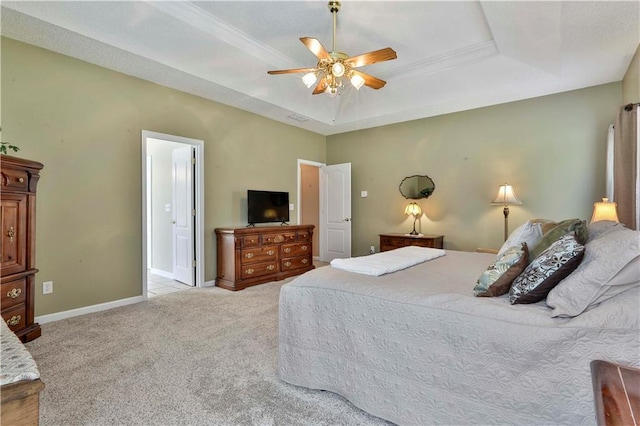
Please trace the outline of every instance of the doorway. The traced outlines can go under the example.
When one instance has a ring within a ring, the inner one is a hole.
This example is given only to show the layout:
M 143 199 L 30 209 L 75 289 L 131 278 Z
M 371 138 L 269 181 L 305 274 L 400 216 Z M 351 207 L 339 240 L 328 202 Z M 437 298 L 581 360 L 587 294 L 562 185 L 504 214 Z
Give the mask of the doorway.
M 203 198 L 203 141 L 148 131 L 142 131 L 142 160 L 143 254 L 142 294 L 145 299 L 158 293 L 167 293 L 183 289 L 185 285 L 202 287 L 204 283 Z
M 322 163 L 298 159 L 298 195 L 299 205 L 297 218 L 298 224 L 315 224 L 313 243 L 313 250 L 314 262 L 326 263 L 335 258 L 351 257 L 351 167 L 350 163 L 327 166 Z

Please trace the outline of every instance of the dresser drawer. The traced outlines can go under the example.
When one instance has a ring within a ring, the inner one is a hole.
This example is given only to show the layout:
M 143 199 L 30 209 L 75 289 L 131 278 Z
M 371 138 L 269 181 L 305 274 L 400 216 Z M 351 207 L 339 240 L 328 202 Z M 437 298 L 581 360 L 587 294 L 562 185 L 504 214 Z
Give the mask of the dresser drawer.
M 241 261 L 242 265 L 262 262 L 274 260 L 275 261 L 277 257 L 278 247 L 276 246 L 267 246 L 265 247 L 250 248 L 241 250 Z
M 247 236 L 244 236 L 239 239 L 240 243 L 240 247 L 246 247 L 259 246 L 260 244 L 260 239 L 259 235 L 251 235 Z
M 273 274 L 274 276 L 277 272 L 277 261 L 260 263 L 244 265 L 243 264 L 241 273 L 242 279 L 249 279 L 269 275 Z
M 309 232 L 308 232 L 303 231 L 298 233 L 298 238 L 297 236 L 298 241 L 303 242 L 309 242 L 311 239 Z
M 6 310 L 2 310 L 2 317 L 12 331 L 17 331 L 25 328 L 26 324 L 26 309 L 25 304 L 21 304 L 14 307 L 10 308 Z
M 311 245 L 308 243 L 296 243 L 292 244 L 285 244 L 281 246 L 281 258 L 283 259 L 289 257 L 304 255 L 311 253 Z
M 311 263 L 309 256 L 305 256 L 301 257 L 297 257 L 285 259 L 281 261 L 281 267 L 282 271 L 285 271 L 308 267 Z
M 8 308 L 25 302 L 26 296 L 26 277 L 18 280 L 5 283 L 1 285 L 1 308 L 3 311 Z

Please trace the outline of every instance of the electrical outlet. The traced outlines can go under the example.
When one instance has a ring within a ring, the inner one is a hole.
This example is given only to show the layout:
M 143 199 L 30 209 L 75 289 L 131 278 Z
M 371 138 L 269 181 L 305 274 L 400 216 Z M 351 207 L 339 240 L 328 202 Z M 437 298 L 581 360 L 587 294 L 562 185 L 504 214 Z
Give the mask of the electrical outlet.
M 375 253 L 375 246 L 370 246 L 370 252 L 368 253 L 373 254 Z
M 51 281 L 45 281 L 47 282 L 43 282 L 43 294 L 48 294 L 53 293 L 53 282 Z

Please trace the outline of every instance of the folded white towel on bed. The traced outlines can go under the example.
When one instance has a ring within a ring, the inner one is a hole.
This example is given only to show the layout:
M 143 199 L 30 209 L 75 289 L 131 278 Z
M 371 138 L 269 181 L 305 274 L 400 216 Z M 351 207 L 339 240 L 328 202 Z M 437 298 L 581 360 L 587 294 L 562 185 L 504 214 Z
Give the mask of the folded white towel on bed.
M 446 250 L 413 246 L 407 246 L 400 248 L 365 256 L 343 259 L 333 259 L 330 263 L 333 268 L 367 275 L 378 276 L 408 268 L 417 264 L 446 255 Z

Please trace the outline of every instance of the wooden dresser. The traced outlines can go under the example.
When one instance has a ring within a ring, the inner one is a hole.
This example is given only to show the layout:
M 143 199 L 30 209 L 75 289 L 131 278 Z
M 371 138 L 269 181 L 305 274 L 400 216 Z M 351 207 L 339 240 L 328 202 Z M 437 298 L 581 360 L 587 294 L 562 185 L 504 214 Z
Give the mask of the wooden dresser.
M 442 235 L 413 235 L 397 233 L 391 233 L 389 234 L 380 234 L 380 251 L 386 251 L 406 246 L 418 246 L 442 249 L 444 236 Z
M 294 225 L 286 226 L 227 228 L 219 228 L 215 229 L 217 247 L 217 264 L 216 285 L 229 290 L 240 290 L 250 286 L 298 275 L 313 269 L 312 242 L 314 225 Z
M 1 185 L 1 223 L 2 228 L 1 265 L 1 317 L 23 342 L 31 341 L 41 335 L 40 325 L 34 322 L 35 275 L 38 271 L 35 267 L 35 224 L 36 188 L 39 178 L 39 172 L 44 166 L 40 163 L 8 156 L 0 155 Z

